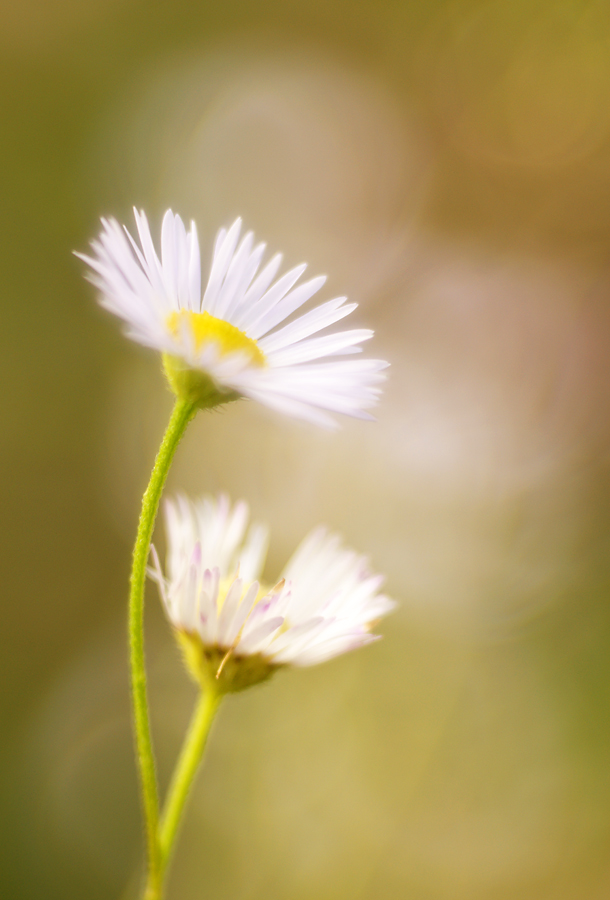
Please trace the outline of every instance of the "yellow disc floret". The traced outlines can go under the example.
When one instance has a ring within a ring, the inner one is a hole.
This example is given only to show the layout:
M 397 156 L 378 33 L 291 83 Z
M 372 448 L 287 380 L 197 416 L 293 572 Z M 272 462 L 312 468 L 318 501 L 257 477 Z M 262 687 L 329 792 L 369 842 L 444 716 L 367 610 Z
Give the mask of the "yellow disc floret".
M 238 354 L 246 358 L 249 363 L 257 367 L 265 367 L 266 359 L 255 339 L 250 338 L 234 325 L 207 312 L 199 313 L 183 309 L 169 315 L 166 320 L 167 329 L 174 337 L 179 338 L 190 331 L 197 353 L 209 345 L 215 345 L 220 356 L 226 356 Z M 165 353 L 163 357 L 164 370 L 173 391 L 177 395 L 192 402 L 200 408 L 210 408 L 239 398 L 239 393 L 216 383 L 210 374 L 202 369 L 192 368 L 180 357 Z
M 167 320 L 168 329 L 174 337 L 179 337 L 185 328 L 190 329 L 194 338 L 196 350 L 199 351 L 207 344 L 215 343 L 223 356 L 238 353 L 245 355 L 251 362 L 258 366 L 265 366 L 266 358 L 258 346 L 257 341 L 249 337 L 235 326 L 224 320 L 213 316 L 207 312 L 199 313 L 183 309 L 178 312 L 171 313 Z

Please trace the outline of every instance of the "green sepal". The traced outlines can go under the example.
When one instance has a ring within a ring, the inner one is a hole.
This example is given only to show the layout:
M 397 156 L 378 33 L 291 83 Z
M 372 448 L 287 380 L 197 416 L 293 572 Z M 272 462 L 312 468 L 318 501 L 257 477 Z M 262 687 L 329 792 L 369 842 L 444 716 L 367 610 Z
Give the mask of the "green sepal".
M 205 646 L 197 634 L 176 629 L 175 634 L 182 650 L 187 669 L 192 677 L 205 690 L 211 683 L 215 691 L 221 694 L 234 693 L 268 680 L 281 666 L 272 663 L 261 654 L 244 655 L 240 656 L 217 646 Z
M 238 392 L 231 390 L 224 390 L 205 372 L 186 366 L 181 358 L 163 352 L 162 358 L 164 373 L 172 390 L 177 397 L 190 403 L 200 409 L 209 409 L 242 398 Z

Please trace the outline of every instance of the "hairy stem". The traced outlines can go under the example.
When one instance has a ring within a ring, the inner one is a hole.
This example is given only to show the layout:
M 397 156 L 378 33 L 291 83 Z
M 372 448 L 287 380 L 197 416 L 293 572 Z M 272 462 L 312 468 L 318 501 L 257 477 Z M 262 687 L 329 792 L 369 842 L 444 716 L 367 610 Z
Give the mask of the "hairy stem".
M 162 869 L 159 836 L 159 802 L 148 706 L 144 647 L 144 593 L 147 565 L 152 535 L 161 495 L 175 451 L 195 410 L 194 405 L 186 400 L 177 399 L 154 465 L 149 483 L 144 494 L 134 550 L 130 584 L 129 611 L 129 637 L 131 680 L 136 752 L 147 841 L 148 883 L 146 897 L 156 897 L 149 889 L 156 891 L 162 880 Z
M 222 697 L 211 682 L 197 702 L 183 746 L 171 780 L 160 824 L 159 834 L 161 873 L 162 878 L 166 873 L 186 802 L 205 749 L 208 736 Z

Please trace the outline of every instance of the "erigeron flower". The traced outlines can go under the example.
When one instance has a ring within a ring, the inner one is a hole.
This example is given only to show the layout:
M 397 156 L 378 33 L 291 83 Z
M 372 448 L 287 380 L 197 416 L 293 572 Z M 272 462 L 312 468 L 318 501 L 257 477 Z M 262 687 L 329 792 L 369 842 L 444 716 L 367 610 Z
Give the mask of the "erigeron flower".
M 359 329 L 318 334 L 353 311 L 357 304 L 345 302 L 346 297 L 332 299 L 282 325 L 324 285 L 324 275 L 295 286 L 307 266 L 299 264 L 274 282 L 282 257 L 277 253 L 257 275 L 266 245 L 254 245 L 253 232 L 248 232 L 239 243 L 241 220 L 218 232 L 208 283 L 202 296 L 199 242 L 194 222 L 188 234 L 180 217 L 167 210 L 162 223 L 161 258 L 157 255 L 145 214 L 134 210 L 140 244 L 113 219 L 105 220 L 99 239 L 92 242 L 93 256 L 78 254 L 93 270 L 90 280 L 100 289 L 102 305 L 125 321 L 129 338 L 163 352 L 165 373 L 175 393 L 205 408 L 246 396 L 284 413 L 328 426 L 334 423 L 330 411 L 362 418 L 372 418 L 365 410 L 375 404 L 386 363 L 377 359 L 344 360 L 344 355 L 361 352 L 360 343 L 372 337 L 372 330 Z
M 340 539 L 320 527 L 306 537 L 273 587 L 260 581 L 267 545 L 267 529 L 260 525 L 248 525 L 249 509 L 243 501 L 231 506 L 225 495 L 192 502 L 181 496 L 165 505 L 168 547 L 166 575 L 162 570 L 154 548 L 149 573 L 158 583 L 165 610 L 183 648 L 188 669 L 204 685 L 213 679 L 221 692 L 232 692 L 267 679 L 279 666 L 310 666 L 374 641 L 378 637 L 370 633 L 373 623 L 392 609 L 395 603 L 379 592 L 383 578 L 370 572 L 365 558 L 342 546 Z

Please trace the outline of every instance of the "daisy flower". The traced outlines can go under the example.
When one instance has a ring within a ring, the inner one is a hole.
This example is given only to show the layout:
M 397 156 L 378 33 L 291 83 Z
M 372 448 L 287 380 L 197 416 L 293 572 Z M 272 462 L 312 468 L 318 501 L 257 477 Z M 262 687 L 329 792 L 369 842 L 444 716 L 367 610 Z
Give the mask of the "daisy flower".
M 168 547 L 166 575 L 153 548 L 150 575 L 158 583 L 164 607 L 182 645 L 189 670 L 201 684 L 214 679 L 220 692 L 232 692 L 265 680 L 280 666 L 311 666 L 378 639 L 370 632 L 374 622 L 393 608 L 395 603 L 379 592 L 383 578 L 370 572 L 366 558 L 344 547 L 338 537 L 319 527 L 306 537 L 285 568 L 280 580 L 272 587 L 260 581 L 267 548 L 267 529 L 259 524 L 248 527 L 248 506 L 242 501 L 231 507 L 226 495 L 192 502 L 181 496 L 165 505 Z
M 165 371 L 174 392 L 205 409 L 241 397 L 249 397 L 281 412 L 327 426 L 334 424 L 330 413 L 337 412 L 361 418 L 372 418 L 365 410 L 375 404 L 386 363 L 377 359 L 344 360 L 344 355 L 360 353 L 360 344 L 374 334 L 368 329 L 341 330 L 318 335 L 357 308 L 344 297 L 332 299 L 295 318 L 290 318 L 324 285 L 325 275 L 296 285 L 307 266 L 300 264 L 275 281 L 282 258 L 278 253 L 259 271 L 266 244 L 254 245 L 253 232 L 248 232 L 239 243 L 241 220 L 218 232 L 207 287 L 202 294 L 199 242 L 194 222 L 188 234 L 180 217 L 167 210 L 162 223 L 161 258 L 157 255 L 145 214 L 134 210 L 140 244 L 114 220 L 102 220 L 103 228 L 98 240 L 92 242 L 93 256 L 77 254 L 94 271 L 89 280 L 101 291 L 101 304 L 127 323 L 126 335 L 163 353 Z

